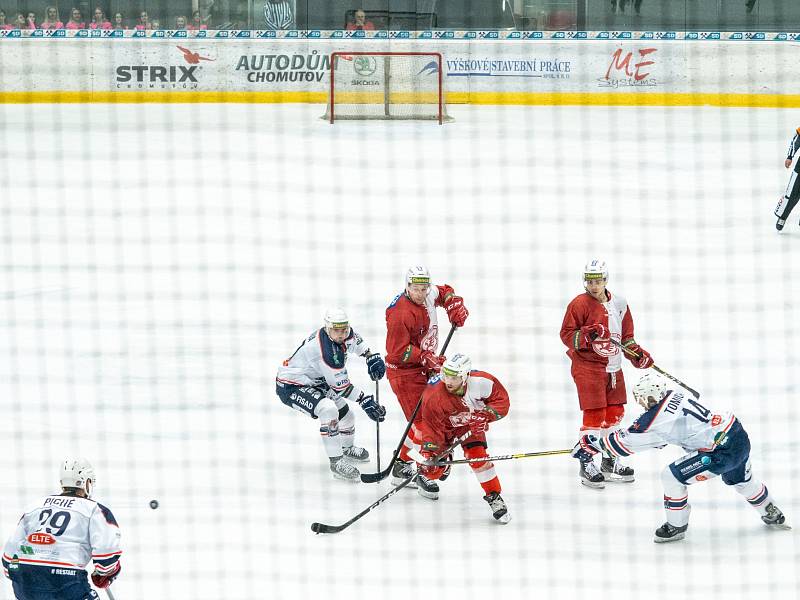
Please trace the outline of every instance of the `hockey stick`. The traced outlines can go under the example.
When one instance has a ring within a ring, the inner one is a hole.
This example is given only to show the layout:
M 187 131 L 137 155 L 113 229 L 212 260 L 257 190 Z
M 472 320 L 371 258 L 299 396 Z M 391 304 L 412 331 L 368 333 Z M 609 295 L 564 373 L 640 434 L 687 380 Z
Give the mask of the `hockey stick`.
M 388 465 L 383 471 L 379 471 L 375 473 L 361 473 L 361 481 L 365 483 L 372 483 L 380 481 L 384 479 L 389 475 L 394 464 L 401 451 L 407 436 L 420 409 L 422 402 L 422 395 L 421 395 L 412 413 L 405 430 L 397 447 Z M 449 333 L 438 356 L 443 356 L 457 327 L 453 324 Z
M 110 600 L 115 600 L 115 598 L 113 594 L 110 589 L 111 588 L 105 588 L 106 593 L 109 599 Z
M 382 471 L 381 470 L 380 451 L 380 421 L 376 421 L 376 445 L 377 467 L 378 472 Z M 379 398 L 379 381 L 375 381 L 375 396 L 376 404 L 380 407 Z
M 697 399 L 699 399 L 700 395 L 697 391 L 662 369 L 653 363 L 650 367 L 663 376 L 687 390 Z M 626 347 L 622 344 L 612 338 L 607 341 L 618 347 L 631 356 L 637 359 L 641 358 L 640 355 Z
M 491 461 L 499 461 L 532 457 L 537 457 L 568 454 L 572 452 L 572 449 L 567 449 L 563 450 L 555 450 L 534 452 L 482 457 L 467 459 L 450 460 L 438 461 L 434 466 L 460 464 L 466 464 Z
M 357 521 L 377 507 L 399 491 L 409 485 L 416 480 L 418 473 L 417 473 L 385 494 L 359 513 L 346 522 L 340 525 L 329 525 L 317 522 L 312 523 L 311 528 L 313 532 L 318 534 L 322 533 L 331 534 L 340 532 L 348 527 Z M 467 432 L 458 438 L 444 451 L 436 456 L 436 461 L 446 456 L 458 445 L 468 438 L 472 433 Z

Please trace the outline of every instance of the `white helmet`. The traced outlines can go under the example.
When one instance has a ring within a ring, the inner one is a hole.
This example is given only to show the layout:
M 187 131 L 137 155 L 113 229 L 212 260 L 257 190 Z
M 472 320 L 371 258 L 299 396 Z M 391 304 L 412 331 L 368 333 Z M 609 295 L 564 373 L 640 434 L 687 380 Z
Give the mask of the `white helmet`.
M 67 458 L 62 464 L 60 472 L 60 481 L 62 488 L 76 488 L 84 490 L 89 498 L 96 481 L 94 468 L 86 458 L 79 457 L 77 458 Z
M 431 283 L 429 270 L 425 265 L 411 266 L 406 273 L 405 282 L 407 286 L 411 284 L 423 284 L 428 285 Z
M 446 360 L 442 366 L 441 373 L 448 376 L 458 376 L 465 380 L 472 369 L 471 360 L 467 355 L 461 354 L 459 353 L 454 355 Z
M 326 329 L 348 329 L 350 325 L 348 316 L 346 312 L 343 308 L 335 307 L 337 308 L 331 308 L 327 310 L 324 317 L 324 321 Z
M 591 280 L 604 279 L 607 283 L 609 276 L 607 264 L 603 259 L 595 258 L 586 263 L 584 270 L 583 276 L 584 288 L 587 282 Z
M 667 391 L 667 384 L 664 379 L 653 373 L 647 373 L 634 385 L 632 392 L 635 399 L 641 406 L 647 410 L 659 402 L 664 396 Z

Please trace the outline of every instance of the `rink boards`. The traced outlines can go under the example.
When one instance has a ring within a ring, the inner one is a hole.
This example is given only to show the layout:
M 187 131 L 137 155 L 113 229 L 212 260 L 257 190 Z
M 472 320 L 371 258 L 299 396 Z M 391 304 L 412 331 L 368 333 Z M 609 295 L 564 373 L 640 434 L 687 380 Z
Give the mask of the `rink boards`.
M 720 40 L 664 39 L 410 39 L 174 38 L 135 38 L 25 37 L 0 39 L 0 101 L 8 103 L 58 102 L 219 102 L 326 103 L 330 77 L 330 52 L 357 51 L 438 52 L 441 56 L 448 104 L 695 105 L 789 107 L 800 106 L 800 79 L 792 76 L 797 50 L 795 42 L 772 36 L 765 39 L 739 39 L 723 36 Z M 374 84 L 375 74 L 363 69 L 352 73 L 354 83 L 366 86 Z

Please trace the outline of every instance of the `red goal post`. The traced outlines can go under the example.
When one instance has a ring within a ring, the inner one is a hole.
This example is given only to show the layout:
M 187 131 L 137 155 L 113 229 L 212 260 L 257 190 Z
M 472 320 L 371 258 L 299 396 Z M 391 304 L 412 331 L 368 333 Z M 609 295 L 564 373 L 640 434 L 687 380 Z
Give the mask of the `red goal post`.
M 342 51 L 330 53 L 330 68 L 329 94 L 325 117 L 331 124 L 338 120 L 435 120 L 442 124 L 453 120 L 447 112 L 443 72 L 443 58 L 440 52 L 372 52 L 364 51 L 352 52 Z

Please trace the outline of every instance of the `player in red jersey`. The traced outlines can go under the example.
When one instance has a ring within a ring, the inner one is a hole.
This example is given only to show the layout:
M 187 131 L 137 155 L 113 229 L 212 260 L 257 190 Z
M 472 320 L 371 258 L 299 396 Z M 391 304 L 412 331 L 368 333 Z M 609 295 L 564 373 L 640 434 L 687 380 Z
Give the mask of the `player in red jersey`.
M 639 346 L 634 339 L 634 325 L 626 299 L 607 290 L 608 270 L 605 261 L 595 259 L 586 264 L 584 271 L 584 285 L 586 292 L 573 299 L 567 308 L 559 335 L 568 349 L 567 353 L 572 361 L 571 373 L 577 388 L 580 408 L 583 412 L 582 435 L 591 433 L 600 437 L 619 425 L 624 415 L 624 406 L 627 402 L 625 385 L 621 365 L 622 351 L 610 342 L 610 338 L 619 342 L 638 355 L 638 359 L 625 354 L 637 368 L 644 369 L 654 364 L 650 354 Z M 590 487 L 603 488 L 605 481 L 633 482 L 634 469 L 620 464 L 618 459 L 603 458 L 599 471 L 592 461 L 582 462 L 580 470 L 581 483 Z
M 478 459 L 488 457 L 486 434 L 490 424 L 508 415 L 510 405 L 508 393 L 498 379 L 488 373 L 472 369 L 470 358 L 462 354 L 457 354 L 444 362 L 439 380 L 428 385 L 425 391 L 419 420 L 414 426 L 422 447 L 421 454 L 429 462 L 462 435 L 469 432 L 470 436 L 460 444 L 467 459 Z M 488 461 L 469 463 L 485 493 L 484 498 L 489 504 L 495 519 L 504 524 L 511 520 L 507 507 L 500 494 L 501 486 L 492 462 Z M 421 482 L 418 486 L 418 492 L 424 497 L 437 500 L 439 489 L 435 481 L 444 478 L 447 469 L 443 466 L 430 466 L 420 463 L 417 468 L 433 486 L 427 487 Z
M 445 307 L 450 323 L 458 328 L 463 326 L 469 313 L 461 297 L 456 295 L 453 288 L 448 285 L 431 285 L 430 273 L 425 266 L 413 266 L 406 272 L 405 291 L 396 296 L 386 311 L 387 334 L 386 341 L 386 360 L 387 374 L 391 387 L 401 406 L 407 421 L 426 387 L 429 373 L 438 373 L 445 359 L 437 355 L 439 327 L 437 322 L 436 307 Z M 412 428 L 393 467 L 392 484 L 398 485 L 413 476 L 413 465 L 408 454 L 410 449 L 418 445 Z M 417 479 L 424 482 L 424 476 Z

